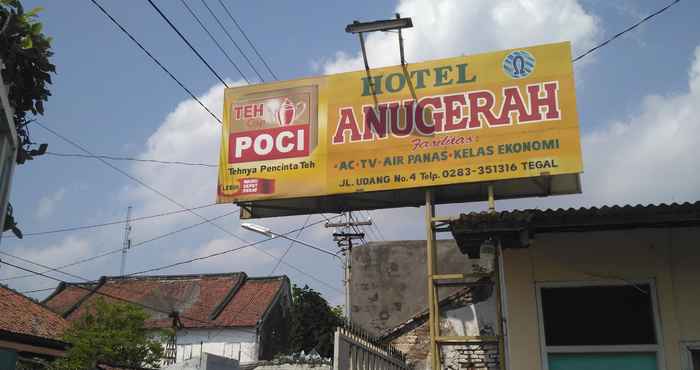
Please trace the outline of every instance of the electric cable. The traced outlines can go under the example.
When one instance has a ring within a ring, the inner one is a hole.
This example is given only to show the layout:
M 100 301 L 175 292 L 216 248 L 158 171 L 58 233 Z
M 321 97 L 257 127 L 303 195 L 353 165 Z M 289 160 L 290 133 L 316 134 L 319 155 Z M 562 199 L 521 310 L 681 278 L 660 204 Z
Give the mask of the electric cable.
M 178 79 L 148 50 L 130 33 L 103 7 L 95 0 L 90 0 L 97 8 L 121 30 L 125 34 L 145 53 L 149 56 L 154 63 L 155 63 L 183 89 L 207 112 L 220 124 L 223 124 L 221 119 L 217 116 L 188 88 Z
M 158 7 L 152 0 L 146 0 L 156 11 L 161 17 L 171 28 L 177 34 L 205 65 L 219 80 L 225 87 L 229 87 L 222 77 L 216 72 L 206 60 L 196 49 L 189 41 L 170 20 Z
M 158 195 L 192 214 L 204 220 L 208 221 L 206 218 L 188 207 L 157 189 L 125 171 L 115 166 L 101 158 L 95 158 L 114 170 L 125 176 Z M 34 122 L 47 131 L 73 146 L 90 155 L 95 156 L 95 154 L 91 152 L 81 145 L 74 141 L 60 134 L 54 130 L 49 128 L 37 121 Z M 212 222 L 208 222 L 212 225 L 216 227 L 237 239 L 243 242 L 248 242 L 239 236 L 230 232 L 219 225 Z
M 179 0 L 182 4 L 206 33 L 224 55 L 226 58 L 238 72 L 246 82 L 246 83 L 250 84 L 250 81 L 245 77 L 243 73 L 238 66 L 232 59 L 219 43 L 209 30 L 184 0 Z
M 265 80 L 253 65 L 250 60 L 247 56 L 239 46 L 224 26 L 216 15 L 204 0 L 201 0 L 202 3 L 217 23 L 227 36 L 244 58 L 247 63 L 263 83 Z
M 51 152 L 47 151 L 45 154 L 51 156 L 73 158 L 81 158 L 94 159 L 99 158 L 116 161 L 127 161 L 144 162 L 161 164 L 174 165 L 193 166 L 197 166 L 213 168 L 217 168 L 219 166 L 215 164 L 200 163 L 196 162 L 174 161 L 168 161 L 152 159 L 144 159 L 140 158 L 116 156 L 100 155 L 88 155 L 76 153 L 61 153 Z
M 572 60 L 572 63 L 577 61 L 592 53 L 598 49 L 600 49 L 619 37 L 632 30 L 656 16 L 664 12 L 673 6 L 680 2 L 680 0 L 675 0 L 670 3 L 664 7 L 651 14 L 637 22 L 631 26 L 620 32 L 611 37 L 600 44 L 590 49 Z
M 369 210 L 365 211 L 368 217 L 368 218 L 372 220 L 372 224 L 370 227 L 370 228 L 373 226 L 380 237 L 382 241 L 386 241 L 386 239 L 383 234 L 383 233 L 376 223 L 375 218 L 372 217 L 372 214 Z
M 109 167 L 138 183 L 160 196 L 186 210 L 190 213 L 200 218 L 211 225 L 244 243 L 248 243 L 248 241 L 197 213 L 182 204 L 139 179 L 122 170 L 103 159 L 97 158 L 100 161 Z M 54 135 L 84 152 L 90 155 L 95 155 L 79 144 L 49 128 L 37 121 L 35 123 Z M 313 276 L 296 267 L 286 262 L 282 262 L 287 266 L 307 276 Z M 266 250 L 255 247 L 255 250 L 267 255 L 275 259 L 280 259 Z M 255 242 L 250 246 L 255 246 Z M 320 280 L 314 277 L 315 280 L 320 281 Z
M 286 256 L 289 252 L 296 242 L 292 240 L 281 257 L 277 262 L 273 268 L 268 275 L 273 275 L 279 267 L 281 263 Z M 312 214 L 309 214 L 306 219 L 302 227 L 297 233 L 298 234 L 294 237 L 298 239 L 301 235 L 303 231 L 305 226 L 307 225 L 311 218 Z
M 229 249 L 209 254 L 204 256 L 192 258 L 161 266 L 144 270 L 130 274 L 128 276 L 139 275 L 152 272 L 159 271 L 187 264 L 238 251 L 249 247 L 253 247 L 264 242 L 274 239 L 273 237 L 268 237 L 268 238 L 260 240 Z M 343 292 L 342 290 L 329 284 L 326 282 L 284 261 L 281 262 L 281 263 L 294 270 L 331 289 L 341 293 Z M 319 221 L 306 225 L 307 228 L 326 221 Z M 294 229 L 281 235 L 286 235 L 297 231 L 300 229 Z M 267 254 L 278 260 L 281 258 L 273 255 L 268 252 Z M 339 215 L 331 218 L 341 217 Z
M 127 223 L 127 219 L 121 219 L 119 220 L 96 224 L 83 225 L 50 230 L 23 234 L 24 237 L 31 236 L 36 236 L 43 235 L 66 232 L 84 230 Z M 172 211 L 140 217 L 132 218 L 129 221 L 133 222 L 167 216 L 187 212 L 186 210 L 178 210 L 176 211 Z M 193 210 L 206 208 L 217 205 L 217 203 L 210 203 L 202 206 L 192 207 Z M 14 237 L 11 234 L 4 237 Z
M 91 280 L 81 276 L 74 274 L 69 273 L 58 269 L 54 267 L 49 266 L 24 258 L 20 257 L 4 252 L 0 252 L 2 254 L 21 261 L 27 263 L 43 268 L 47 268 L 65 275 L 79 280 L 83 280 L 84 281 L 76 284 L 94 285 L 98 284 L 100 280 Z M 143 294 L 143 290 L 135 290 L 122 286 L 120 287 L 110 287 L 111 289 L 115 289 L 130 293 L 139 295 Z M 179 298 L 172 296 L 168 296 L 166 297 L 186 304 L 192 304 L 188 300 Z M 202 308 L 206 309 L 204 305 L 196 301 L 193 305 Z M 47 275 L 42 275 L 42 277 L 49 276 Z M 125 277 L 124 275 L 119 277 Z
M 276 80 L 279 80 L 275 74 L 271 69 L 266 61 L 258 51 L 251 40 L 248 37 L 242 28 L 233 16 L 227 7 L 222 1 L 223 0 L 218 0 L 219 3 L 240 32 L 248 42 L 251 47 L 255 53 L 262 62 L 272 77 Z
M 131 245 L 132 250 L 141 246 L 164 238 L 193 228 L 207 223 L 205 220 L 185 227 L 179 228 L 139 242 Z M 119 253 L 123 250 L 123 246 L 118 248 L 113 249 L 100 254 L 78 260 L 43 272 L 46 273 L 69 267 L 70 267 L 85 263 L 104 257 L 114 254 Z M 0 281 L 6 281 L 24 278 L 33 276 L 30 274 L 28 275 L 19 275 L 1 279 Z M 236 210 L 215 217 L 210 220 L 216 220 L 238 212 L 237 208 Z
M 58 268 L 49 266 L 24 258 L 0 251 L 1 254 L 17 259 L 24 262 L 48 269 L 47 271 L 55 271 L 68 276 L 85 281 L 81 284 L 97 284 L 99 280 L 90 280 L 81 276 L 63 271 Z M 298 229 L 298 235 L 300 235 L 302 231 L 313 225 L 307 225 L 311 215 L 309 215 L 306 220 L 306 221 L 302 227 Z M 257 296 L 258 295 L 253 295 L 249 303 L 243 306 L 242 310 L 239 310 L 238 314 L 243 313 Z M 142 293 L 124 287 L 114 288 L 133 293 Z M 45 289 L 39 289 L 26 292 L 38 292 L 55 288 L 47 288 Z M 124 277 L 129 277 L 139 273 L 132 273 L 121 276 Z M 39 276 L 51 278 L 43 272 Z M 287 235 L 297 230 L 293 230 L 286 233 Z M 177 300 L 175 297 L 168 297 Z M 36 274 L 30 274 L 30 276 L 34 276 Z M 273 239 L 275 237 L 272 237 L 267 240 Z M 228 214 L 220 216 L 222 217 L 228 215 Z M 185 302 L 184 300 L 180 300 L 181 302 Z M 316 224 L 321 222 L 317 222 Z M 198 305 L 202 307 L 204 306 Z
M 288 253 L 296 242 L 291 240 L 290 244 L 285 251 L 272 270 L 268 274 L 271 278 L 275 272 L 280 265 L 283 260 Z M 259 295 L 260 294 L 253 294 L 247 303 L 243 305 L 241 309 L 232 316 L 236 317 L 245 311 L 254 301 Z M 306 219 L 302 226 L 296 234 L 296 238 L 299 238 L 305 229 L 306 226 L 310 220 L 312 214 L 309 214 Z M 210 340 L 216 337 L 222 333 L 224 329 L 222 329 L 210 336 Z
M 96 294 L 119 301 L 135 305 L 145 309 L 170 315 L 173 312 L 168 312 L 161 309 L 138 302 L 133 301 L 106 293 L 97 290 L 82 286 L 79 284 L 72 284 L 57 278 L 26 268 L 1 260 L 0 263 L 38 276 L 42 276 L 60 283 L 68 284 L 74 287 L 85 290 L 94 294 Z M 186 316 L 181 315 L 178 317 L 207 324 L 211 324 L 211 321 L 206 321 Z

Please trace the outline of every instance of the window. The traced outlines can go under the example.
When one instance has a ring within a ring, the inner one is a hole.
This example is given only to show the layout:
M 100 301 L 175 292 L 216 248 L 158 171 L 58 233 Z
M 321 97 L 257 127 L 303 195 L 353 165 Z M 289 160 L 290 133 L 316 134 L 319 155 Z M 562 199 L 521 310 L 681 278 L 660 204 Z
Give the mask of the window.
M 192 344 L 184 344 L 186 345 L 182 345 L 182 360 L 187 360 L 192 358 Z
M 628 369 L 645 370 L 659 370 L 661 351 L 656 310 L 655 293 L 652 284 L 612 284 L 578 285 L 563 283 L 565 284 L 542 284 L 538 286 L 538 295 L 541 337 L 543 352 L 544 368 L 550 370 L 590 370 L 609 369 L 624 370 Z
M 683 370 L 700 370 L 700 342 L 683 342 L 684 349 L 683 354 Z

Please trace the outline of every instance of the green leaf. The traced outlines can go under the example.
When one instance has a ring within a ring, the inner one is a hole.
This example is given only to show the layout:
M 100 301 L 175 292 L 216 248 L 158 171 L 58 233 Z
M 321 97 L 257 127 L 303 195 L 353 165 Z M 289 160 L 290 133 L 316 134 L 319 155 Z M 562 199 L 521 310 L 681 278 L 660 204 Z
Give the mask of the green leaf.
M 44 10 L 44 8 L 40 6 L 38 6 L 28 11 L 30 12 L 25 13 L 27 17 L 34 17 L 38 15 L 38 13 Z
M 33 47 L 33 43 L 31 37 L 27 36 L 23 36 L 21 42 L 21 48 L 27 50 L 25 49 L 29 49 Z
M 36 35 L 39 35 L 41 32 L 43 28 L 43 27 L 42 23 L 38 22 L 31 24 L 31 32 Z

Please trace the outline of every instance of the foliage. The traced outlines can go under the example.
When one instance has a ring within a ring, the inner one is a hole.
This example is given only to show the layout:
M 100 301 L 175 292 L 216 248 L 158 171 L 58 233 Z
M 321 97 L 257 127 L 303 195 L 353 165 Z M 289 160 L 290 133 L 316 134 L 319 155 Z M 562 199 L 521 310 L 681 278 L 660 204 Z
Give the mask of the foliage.
M 65 358 L 57 360 L 52 367 L 57 370 L 93 369 L 98 362 L 134 367 L 150 367 L 157 368 L 164 351 L 160 341 L 165 338 L 154 338 L 145 327 L 144 323 L 149 315 L 139 307 L 125 303 L 111 303 L 101 298 L 96 301 L 80 319 L 73 323 L 64 335 L 63 340 L 71 344 Z
M 51 73 L 55 73 L 56 69 L 49 59 L 54 54 L 51 50 L 51 38 L 42 33 L 42 24 L 36 20 L 38 15 L 42 8 L 38 7 L 26 13 L 19 0 L 0 0 L 0 57 L 4 64 L 2 75 L 4 81 L 9 87 L 8 97 L 10 105 L 14 108 L 14 122 L 23 147 L 31 145 L 25 126 L 29 121 L 27 117 L 28 112 L 35 115 L 44 113 L 44 103 L 51 94 L 47 88 L 47 84 L 52 84 Z
M 303 351 L 308 353 L 314 349 L 323 357 L 328 357 L 332 356 L 333 350 L 333 336 L 335 328 L 342 324 L 342 311 L 337 308 L 331 308 L 328 303 L 319 293 L 305 285 L 302 289 L 293 284 L 292 291 L 292 304 L 290 326 L 290 353 L 295 353 Z

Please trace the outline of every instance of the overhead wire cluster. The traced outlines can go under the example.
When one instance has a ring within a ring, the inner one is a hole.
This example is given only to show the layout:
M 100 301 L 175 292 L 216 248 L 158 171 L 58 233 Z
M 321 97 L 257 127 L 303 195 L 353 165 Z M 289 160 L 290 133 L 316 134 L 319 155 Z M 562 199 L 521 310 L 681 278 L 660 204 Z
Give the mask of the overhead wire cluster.
M 261 249 L 256 246 L 273 238 L 268 238 L 253 242 L 247 241 L 236 234 L 218 225 L 214 221 L 237 212 L 237 210 L 212 218 L 205 217 L 194 211 L 214 205 L 210 204 L 194 207 L 188 207 L 140 179 L 106 161 L 134 161 L 164 164 L 209 167 L 217 167 L 213 164 L 111 156 L 94 154 L 75 141 L 62 135 L 39 122 L 34 123 L 86 154 L 62 153 L 46 153 L 58 157 L 77 157 L 97 159 L 102 163 L 161 197 L 178 206 L 180 210 L 140 217 L 131 221 L 136 221 L 182 213 L 191 213 L 204 221 L 163 234 L 136 244 L 132 247 L 137 247 L 204 224 L 209 224 L 243 243 L 239 246 L 204 256 L 188 259 L 131 273 L 126 276 L 141 275 L 211 258 L 251 247 L 278 260 L 271 273 L 275 272 L 282 263 L 312 279 L 342 294 L 342 290 L 284 261 L 294 244 L 292 241 L 280 257 Z M 163 71 L 173 80 L 212 117 L 221 125 L 223 121 L 215 114 L 158 59 L 102 6 L 95 0 L 89 0 Z M 121 247 L 98 255 L 82 259 L 57 267 L 45 266 L 24 258 L 14 256 L 4 252 L 0 253 L 19 260 L 48 268 L 45 272 L 39 272 L 0 260 L 0 263 L 28 272 L 29 274 L 3 279 L 8 280 L 31 276 L 40 276 L 60 282 L 66 282 L 46 273 L 56 272 L 85 281 L 91 281 L 77 275 L 65 272 L 61 269 L 92 261 L 111 254 L 121 252 Z M 152 0 L 146 0 L 151 6 L 207 68 L 223 85 L 228 87 L 227 82 L 211 65 L 179 29 Z M 651 14 L 573 59 L 575 63 L 608 44 L 677 4 L 681 0 L 675 0 L 666 6 Z M 264 78 L 205 0 L 201 0 L 202 4 L 243 57 L 251 69 L 260 80 L 264 82 Z M 251 83 L 238 66 L 188 4 L 182 0 L 181 3 L 246 82 Z M 278 78 L 228 8 L 221 0 L 217 0 L 229 18 L 247 42 L 274 80 Z M 98 224 L 86 225 L 24 234 L 28 236 L 34 236 L 96 228 L 125 222 L 125 219 Z M 306 219 L 302 227 L 289 231 L 285 235 L 297 232 L 297 237 L 307 228 L 325 221 L 309 223 L 311 214 Z M 378 238 L 385 240 L 380 228 L 374 223 L 368 230 Z M 23 293 L 31 293 L 49 290 L 54 288 L 28 290 Z M 159 310 L 136 302 L 127 301 L 155 311 Z M 113 299 L 124 300 L 112 295 Z M 183 317 L 195 321 L 201 320 Z M 369 217 L 370 211 L 365 211 Z M 324 215 L 325 220 L 331 220 Z

